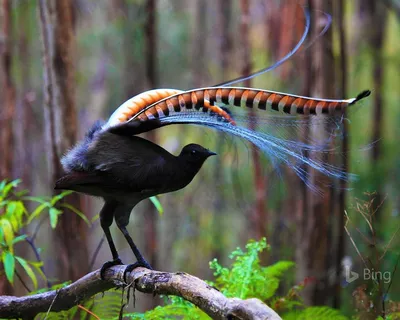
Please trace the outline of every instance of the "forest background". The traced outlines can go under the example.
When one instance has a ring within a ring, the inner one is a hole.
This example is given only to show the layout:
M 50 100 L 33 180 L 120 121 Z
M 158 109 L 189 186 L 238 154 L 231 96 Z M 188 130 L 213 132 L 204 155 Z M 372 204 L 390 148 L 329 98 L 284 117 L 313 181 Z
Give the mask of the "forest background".
M 303 293 L 306 302 L 315 305 L 328 304 L 348 311 L 353 309 L 351 294 L 369 282 L 361 278 L 344 286 L 342 262 L 349 261 L 352 270 L 361 274 L 365 267 L 352 242 L 375 270 L 392 273 L 389 299 L 400 301 L 400 276 L 394 272 L 399 258 L 399 239 L 396 235 L 399 225 L 400 150 L 398 146 L 400 131 L 400 111 L 397 106 L 400 63 L 400 3 L 394 0 L 324 1 L 245 0 L 239 1 L 128 0 L 98 1 L 90 0 L 60 1 L 65 10 L 58 17 L 64 24 L 65 37 L 60 37 L 60 47 L 65 47 L 64 76 L 59 79 L 68 89 L 54 119 L 49 119 L 48 58 L 45 54 L 46 36 L 56 29 L 43 16 L 40 6 L 46 7 L 45 1 L 22 0 L 2 1 L 1 9 L 0 92 L 0 179 L 23 179 L 20 185 L 34 195 L 51 195 L 55 179 L 62 172 L 56 160 L 99 118 L 106 119 L 122 102 L 139 93 L 154 88 L 186 89 L 213 85 L 262 68 L 277 61 L 295 46 L 304 31 L 304 15 L 301 4 L 311 8 L 312 29 L 302 49 L 279 68 L 246 82 L 246 86 L 327 98 L 350 98 L 367 88 L 373 94 L 351 113 L 339 146 L 345 153 L 329 155 L 329 160 L 358 175 L 358 179 L 347 184 L 333 182 L 336 188 L 325 188 L 323 196 L 312 192 L 286 167 L 273 168 L 265 157 L 247 145 L 218 133 L 188 126 L 164 128 L 146 136 L 176 154 L 186 143 L 199 143 L 217 152 L 218 156 L 207 162 L 195 180 L 184 190 L 159 197 L 164 212 L 161 216 L 150 201 L 144 201 L 134 209 L 129 228 L 136 242 L 155 269 L 170 271 L 182 270 L 205 279 L 212 277 L 208 262 L 216 257 L 224 264 L 229 264 L 228 254 L 238 246 L 243 246 L 251 238 L 260 239 L 265 235 L 272 248 L 271 255 L 263 257 L 265 264 L 280 260 L 293 260 L 296 264 L 290 284 L 312 279 Z M 48 277 L 56 281 L 75 280 L 111 258 L 105 244 L 92 264 L 92 260 L 102 235 L 98 220 L 94 219 L 101 207 L 101 200 L 73 195 L 66 199 L 94 221 L 89 226 L 77 215 L 67 209 L 61 216 L 56 231 L 51 229 L 46 217 L 37 223 L 43 225 L 36 238 Z M 0 280 L 0 293 L 22 295 L 27 291 L 18 281 L 11 287 L 3 275 Z M 132 256 L 122 236 L 113 230 L 124 261 L 132 261 Z M 151 298 L 138 296 L 138 310 L 144 310 L 157 303 Z M 29 247 L 21 244 L 17 249 L 19 255 L 31 260 L 36 259 Z M 329 19 L 324 12 L 332 16 L 332 25 L 324 34 L 319 35 Z M 49 133 L 50 123 L 56 127 L 59 135 L 54 139 Z M 369 218 L 373 225 L 373 232 L 369 227 Z

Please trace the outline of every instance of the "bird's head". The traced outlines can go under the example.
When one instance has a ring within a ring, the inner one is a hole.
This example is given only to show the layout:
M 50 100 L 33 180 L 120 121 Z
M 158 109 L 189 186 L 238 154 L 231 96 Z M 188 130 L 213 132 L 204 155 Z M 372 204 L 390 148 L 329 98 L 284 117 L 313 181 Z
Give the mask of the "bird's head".
M 196 166 L 196 164 L 200 168 L 207 158 L 211 156 L 216 155 L 216 153 L 209 150 L 197 144 L 187 144 L 182 150 L 179 156 L 180 159 L 191 165 Z

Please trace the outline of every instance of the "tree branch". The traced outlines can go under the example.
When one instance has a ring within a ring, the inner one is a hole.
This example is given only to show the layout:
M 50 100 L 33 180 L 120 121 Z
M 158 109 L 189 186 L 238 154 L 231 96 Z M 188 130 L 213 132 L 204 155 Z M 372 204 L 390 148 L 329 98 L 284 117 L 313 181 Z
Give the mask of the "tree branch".
M 282 319 L 273 310 L 259 300 L 254 298 L 245 300 L 234 298 L 227 298 L 223 294 L 200 279 L 191 275 L 181 272 L 173 273 L 154 271 L 143 268 L 137 268 L 127 275 L 127 282 L 134 285 L 133 287 L 140 292 L 153 294 L 174 295 L 179 296 L 194 304 L 214 319 Z M 98 293 L 114 288 L 120 288 L 127 285 L 123 280 L 123 276 L 126 266 L 122 265 L 110 268 L 106 272 L 104 281 L 100 279 L 100 270 L 90 273 L 73 283 L 61 289 L 44 293 L 24 297 L 0 296 L 0 318 L 16 318 L 31 319 L 39 313 L 50 311 L 56 312 L 69 309 L 83 302 Z

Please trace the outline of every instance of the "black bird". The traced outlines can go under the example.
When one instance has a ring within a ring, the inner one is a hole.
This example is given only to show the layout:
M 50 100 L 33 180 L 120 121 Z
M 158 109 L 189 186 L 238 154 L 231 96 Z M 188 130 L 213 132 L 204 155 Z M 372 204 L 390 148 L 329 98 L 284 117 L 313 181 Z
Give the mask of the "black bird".
M 296 129 L 302 122 L 296 122 L 295 117 L 315 117 L 324 123 L 337 118 L 341 121 L 346 109 L 370 94 L 368 90 L 361 93 L 355 98 L 341 100 L 317 99 L 258 89 L 235 87 L 211 87 L 184 91 L 172 89 L 157 89 L 144 92 L 126 101 L 114 112 L 106 123 L 97 123 L 87 134 L 84 140 L 67 153 L 61 162 L 67 174 L 56 182 L 56 188 L 72 190 L 104 198 L 105 203 L 100 213 L 100 220 L 112 253 L 113 259 L 102 266 L 102 277 L 106 267 L 121 263 L 110 233 L 109 228 L 114 218 L 118 227 L 124 235 L 138 261 L 128 267 L 127 272 L 138 266 L 150 267 L 135 245 L 126 228 L 132 208 L 144 199 L 159 194 L 175 191 L 183 188 L 190 183 L 208 157 L 215 154 L 199 145 L 191 144 L 184 147 L 178 157 L 174 156 L 159 146 L 135 135 L 173 124 L 189 124 L 214 129 L 247 140 L 259 148 L 277 164 L 282 163 L 288 165 L 310 187 L 304 165 L 319 171 L 329 177 L 339 179 L 348 179 L 349 175 L 341 169 L 305 156 L 311 152 L 330 152 L 318 145 L 308 144 L 288 138 L 285 131 L 275 130 L 289 127 Z M 238 112 L 242 107 L 254 109 L 258 114 L 255 118 L 244 116 Z M 279 114 L 292 116 L 291 121 L 274 116 Z M 249 125 L 254 121 L 254 129 L 249 129 Z
M 138 262 L 128 266 L 125 272 L 130 271 L 139 266 L 151 268 L 138 249 L 126 229 L 132 209 L 141 201 L 155 195 L 171 192 L 181 189 L 188 185 L 199 171 L 206 159 L 215 153 L 197 144 L 186 145 L 178 156 L 173 155 L 158 145 L 139 137 L 115 134 L 103 129 L 104 123 L 98 122 L 91 128 L 82 142 L 78 144 L 63 157 L 62 162 L 66 175 L 57 181 L 55 188 L 71 190 L 94 196 L 102 197 L 105 203 L 100 213 L 100 223 L 105 234 L 112 253 L 113 260 L 105 263 L 100 271 L 103 278 L 105 269 L 113 265 L 122 264 L 115 246 L 109 228 L 114 220 L 128 242 Z

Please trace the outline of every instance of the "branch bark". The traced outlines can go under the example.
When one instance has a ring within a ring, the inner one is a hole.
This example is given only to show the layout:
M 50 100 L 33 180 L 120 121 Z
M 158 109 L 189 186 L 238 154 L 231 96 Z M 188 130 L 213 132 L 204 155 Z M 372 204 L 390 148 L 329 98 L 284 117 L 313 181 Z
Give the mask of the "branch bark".
M 200 279 L 196 277 L 182 272 L 172 273 L 149 270 L 144 268 L 137 268 L 127 275 L 128 284 L 132 284 L 135 289 L 143 293 L 179 296 L 194 304 L 214 319 L 281 319 L 277 313 L 259 300 L 254 298 L 245 300 L 234 298 L 227 298 L 223 294 Z M 86 275 L 80 279 L 62 289 L 34 295 L 21 297 L 7 296 L 0 296 L 0 318 L 16 318 L 31 319 L 39 313 L 50 311 L 55 312 L 63 311 L 83 302 L 98 293 L 114 288 L 120 288 L 128 285 L 123 281 L 123 276 L 126 266 L 122 265 L 110 268 L 106 272 L 104 281 L 100 279 L 100 269 Z

